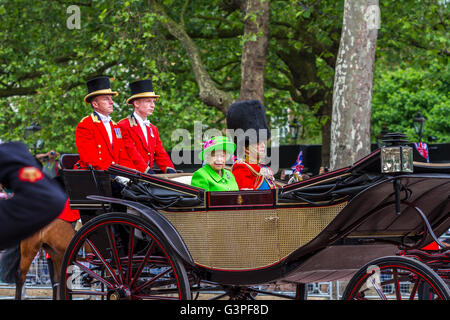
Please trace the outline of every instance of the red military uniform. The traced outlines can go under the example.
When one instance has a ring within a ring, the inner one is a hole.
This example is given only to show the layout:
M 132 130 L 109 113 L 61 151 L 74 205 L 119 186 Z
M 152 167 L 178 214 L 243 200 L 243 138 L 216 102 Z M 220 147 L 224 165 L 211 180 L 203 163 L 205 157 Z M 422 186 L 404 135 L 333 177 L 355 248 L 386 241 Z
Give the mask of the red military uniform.
M 67 198 L 64 209 L 63 210 L 57 218 L 61 219 L 68 222 L 73 222 L 79 219 L 80 219 L 80 214 L 78 210 L 71 209 L 70 206 L 69 202 L 69 198 Z
M 259 144 L 264 141 L 266 145 L 270 135 L 270 131 L 265 114 L 265 107 L 259 100 L 244 100 L 235 102 L 228 108 L 226 116 L 227 128 L 233 130 L 237 134 L 238 130 L 242 130 L 245 143 L 245 154 L 247 161 L 239 160 L 233 165 L 232 172 L 240 189 L 265 190 L 276 188 L 274 181 L 273 173 L 269 167 L 259 163 L 251 163 L 248 161 L 250 157 L 250 148 L 253 150 L 255 161 L 262 156 Z M 237 154 L 244 150 L 237 150 Z
M 111 128 L 112 138 L 112 145 L 104 125 L 95 112 L 81 120 L 76 129 L 75 140 L 80 159 L 75 166 L 75 168 L 87 169 L 89 164 L 96 170 L 106 170 L 111 164 L 116 164 L 135 169 L 135 166 L 128 156 L 125 147 L 121 130 L 113 121 L 108 122 Z
M 157 127 L 150 123 L 147 127 L 147 133 L 148 143 L 141 128 L 136 119 L 132 114 L 130 116 L 119 121 L 118 126 L 120 127 L 125 145 L 129 158 L 132 159 L 134 165 L 137 170 L 144 172 L 146 172 L 148 168 L 152 169 L 155 162 L 164 173 L 169 168 L 175 170 L 172 162 L 169 156 L 163 146 L 161 139 L 160 139 Z
M 236 162 L 232 168 L 232 172 L 240 189 L 250 189 L 254 190 L 271 189 L 276 187 L 269 172 L 263 172 L 271 169 L 264 166 L 257 164 L 252 164 L 245 162 Z

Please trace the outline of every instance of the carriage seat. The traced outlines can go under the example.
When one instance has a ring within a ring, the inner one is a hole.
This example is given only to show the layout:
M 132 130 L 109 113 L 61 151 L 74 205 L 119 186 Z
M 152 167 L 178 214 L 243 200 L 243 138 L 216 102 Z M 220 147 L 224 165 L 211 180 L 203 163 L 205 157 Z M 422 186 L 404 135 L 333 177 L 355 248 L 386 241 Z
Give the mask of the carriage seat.
M 73 169 L 75 164 L 79 161 L 80 157 L 79 158 L 79 154 L 63 154 L 60 158 L 59 162 L 62 169 Z
M 172 174 L 158 174 L 159 177 L 162 177 L 166 179 L 182 183 L 187 185 L 191 185 L 191 182 L 193 173 L 176 173 Z
M 190 195 L 174 189 L 172 189 L 166 186 L 153 184 L 142 181 L 135 181 L 128 184 L 122 191 L 122 195 L 124 199 L 131 200 L 146 204 L 156 209 L 165 209 L 171 207 L 193 207 L 201 205 L 203 203 L 203 199 L 198 195 Z
M 171 207 L 193 207 L 203 204 L 203 190 L 199 188 L 194 187 L 189 184 L 169 179 L 184 179 L 189 180 L 193 175 L 189 173 L 163 174 L 147 174 L 118 165 L 113 165 L 108 168 L 107 172 L 115 176 L 121 176 L 130 179 L 121 193 L 124 199 L 130 200 L 146 204 L 156 209 L 163 209 Z

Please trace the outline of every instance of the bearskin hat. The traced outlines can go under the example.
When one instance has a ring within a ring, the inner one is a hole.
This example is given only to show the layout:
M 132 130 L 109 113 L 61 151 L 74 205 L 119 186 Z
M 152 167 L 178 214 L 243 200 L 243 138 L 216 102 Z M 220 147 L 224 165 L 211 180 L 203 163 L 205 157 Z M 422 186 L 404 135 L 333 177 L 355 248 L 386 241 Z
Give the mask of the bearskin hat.
M 258 100 L 245 100 L 241 101 L 238 101 L 232 104 L 229 108 L 226 115 L 227 128 L 234 130 L 241 129 L 245 132 L 249 129 L 255 129 L 258 143 L 262 137 L 263 138 L 270 139 L 270 130 L 268 126 L 265 111 L 265 106 Z M 266 134 L 261 135 L 260 130 L 265 130 Z M 246 146 L 248 143 L 249 139 L 246 135 Z

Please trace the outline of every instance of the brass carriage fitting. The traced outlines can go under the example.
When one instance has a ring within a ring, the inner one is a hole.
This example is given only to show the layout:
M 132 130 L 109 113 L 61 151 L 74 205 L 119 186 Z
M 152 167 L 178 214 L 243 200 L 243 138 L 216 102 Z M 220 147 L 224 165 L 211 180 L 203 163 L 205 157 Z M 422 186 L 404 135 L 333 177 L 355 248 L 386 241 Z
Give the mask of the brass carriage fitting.
M 413 148 L 407 145 L 409 142 L 406 135 L 401 133 L 389 133 L 384 136 L 382 140 L 384 144 L 381 148 L 381 173 L 413 173 Z
M 279 219 L 279 217 L 275 216 L 269 216 L 271 217 L 266 217 L 264 220 L 267 222 L 277 222 Z

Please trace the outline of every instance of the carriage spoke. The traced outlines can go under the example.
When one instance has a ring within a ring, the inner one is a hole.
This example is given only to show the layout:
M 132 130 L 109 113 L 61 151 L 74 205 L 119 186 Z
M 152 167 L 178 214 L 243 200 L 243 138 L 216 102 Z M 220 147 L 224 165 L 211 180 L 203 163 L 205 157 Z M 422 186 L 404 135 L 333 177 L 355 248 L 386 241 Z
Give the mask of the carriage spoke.
M 107 286 L 107 287 L 111 288 L 115 287 L 111 283 L 102 277 L 85 266 L 77 261 L 74 261 L 74 265 L 75 264 L 88 274 L 96 279 Z
M 149 286 L 155 282 L 156 280 L 160 278 L 166 274 L 173 269 L 169 268 L 168 269 L 164 271 L 152 278 L 145 282 L 139 286 L 135 288 L 134 289 L 135 292 L 138 292 Z
M 107 233 L 108 239 L 114 260 L 118 269 L 118 273 L 120 280 L 121 284 L 122 283 L 124 282 L 124 278 L 121 264 L 115 239 L 111 224 L 106 226 L 107 230 Z
M 411 293 L 409 299 L 410 300 L 414 300 L 416 294 L 420 283 L 421 282 L 421 278 L 419 277 L 417 277 L 417 279 L 414 284 L 412 291 L 411 289 Z
M 400 285 L 398 277 L 398 272 L 397 268 L 393 268 L 393 274 L 394 286 L 396 295 L 396 299 L 398 300 L 402 300 L 401 297 Z
M 147 263 L 148 259 L 149 259 L 151 254 L 155 247 L 155 243 L 153 240 L 143 260 L 135 274 L 129 286 L 131 288 L 133 287 L 136 281 L 139 277 L 142 271 Z M 130 266 L 129 267 L 130 269 Z
M 132 275 L 133 252 L 135 238 L 134 233 L 135 233 L 135 229 L 132 227 L 130 227 L 130 234 L 128 246 L 128 266 L 126 275 L 126 279 L 125 281 L 127 284 L 130 283 Z
M 372 276 L 370 279 L 371 283 L 373 286 L 373 287 L 382 300 L 387 300 L 387 298 L 384 294 L 382 290 L 383 289 L 379 287 L 378 284 Z
M 117 278 L 114 271 L 101 254 L 98 250 L 96 246 L 88 239 L 86 239 L 86 240 L 96 256 L 99 258 L 105 267 L 111 275 L 116 285 L 120 285 L 120 283 Z

